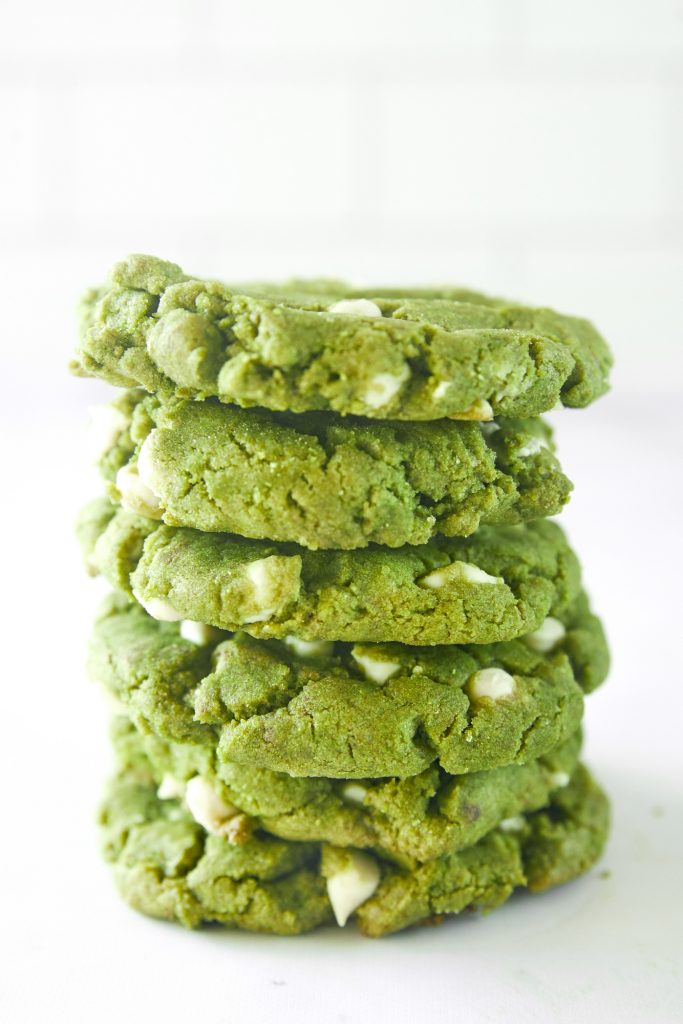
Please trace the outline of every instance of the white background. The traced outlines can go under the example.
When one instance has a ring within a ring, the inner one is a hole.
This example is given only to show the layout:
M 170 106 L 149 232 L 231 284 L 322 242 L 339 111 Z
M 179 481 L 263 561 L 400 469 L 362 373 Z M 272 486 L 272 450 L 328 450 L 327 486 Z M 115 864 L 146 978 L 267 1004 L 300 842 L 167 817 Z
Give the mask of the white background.
M 683 854 L 681 611 L 681 465 L 683 206 L 683 4 L 678 0 L 458 0 L 234 3 L 215 0 L 120 0 L 114 3 L 44 1 L 0 6 L 0 284 L 2 288 L 2 567 L 4 712 L 2 738 L 2 1019 L 16 1022 L 145 1020 L 242 1022 L 525 1021 L 671 1022 L 681 1020 L 681 858 Z M 590 316 L 610 339 L 617 357 L 613 394 L 587 411 L 555 415 L 561 455 L 577 491 L 563 519 L 583 561 L 595 605 L 605 616 L 615 657 L 611 680 L 588 704 L 587 758 L 614 797 L 614 834 L 603 862 L 587 879 L 544 897 L 517 899 L 485 921 L 471 917 L 374 943 L 330 930 L 292 941 L 211 931 L 194 934 L 138 917 L 119 903 L 98 853 L 91 819 L 109 763 L 104 711 L 82 668 L 88 625 L 100 588 L 83 577 L 70 528 L 76 509 L 98 486 L 83 440 L 87 406 L 102 400 L 107 388 L 67 377 L 77 296 L 128 251 L 147 251 L 178 261 L 190 272 L 230 278 L 329 274 L 366 282 L 452 281 Z

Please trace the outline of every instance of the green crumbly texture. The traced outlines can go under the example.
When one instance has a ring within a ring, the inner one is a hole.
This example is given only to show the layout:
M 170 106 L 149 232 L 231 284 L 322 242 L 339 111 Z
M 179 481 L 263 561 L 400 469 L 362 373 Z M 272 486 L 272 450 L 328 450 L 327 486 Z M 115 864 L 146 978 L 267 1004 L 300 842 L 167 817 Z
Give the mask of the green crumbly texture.
M 94 629 L 89 664 L 90 674 L 124 703 L 126 711 L 142 730 L 175 742 L 208 745 L 217 750 L 218 764 L 236 763 L 297 776 L 360 779 L 417 775 L 436 762 L 452 775 L 529 762 L 567 740 L 577 730 L 583 711 L 582 686 L 592 690 L 606 675 L 608 656 L 602 628 L 581 595 L 564 616 L 566 635 L 546 654 L 533 650 L 525 639 L 491 645 L 414 648 L 403 645 L 334 645 L 324 654 L 304 658 L 279 641 L 258 641 L 243 633 L 201 646 L 180 638 L 178 624 L 153 621 L 140 607 L 119 597 L 107 602 Z M 500 667 L 515 677 L 512 696 L 497 700 L 471 696 L 472 677 L 483 668 Z M 366 677 L 357 655 L 393 665 L 393 673 L 382 685 Z
M 174 401 L 163 403 L 139 390 L 125 393 L 113 405 L 122 427 L 100 461 L 103 476 L 113 483 L 110 492 L 115 501 L 123 497 L 112 480 L 122 464 L 134 468 L 141 449 L 139 473 L 158 500 L 158 516 L 168 525 L 192 527 L 207 532 L 232 532 L 246 537 L 294 542 L 310 549 L 357 549 L 375 543 L 393 547 L 424 543 L 436 534 L 467 536 L 482 523 L 511 524 L 559 513 L 572 488 L 553 453 L 550 429 L 539 420 L 507 420 L 495 425 L 442 420 L 425 423 L 376 423 L 321 413 L 296 415 L 235 408 L 210 400 L 204 402 Z
M 256 836 L 239 846 L 205 832 L 176 800 L 159 800 L 153 785 L 140 780 L 131 770 L 122 772 L 110 785 L 100 815 L 105 855 L 112 864 L 121 895 L 134 908 L 153 917 L 178 921 L 191 928 L 203 922 L 285 935 L 300 933 L 332 921 L 332 909 L 327 897 L 326 881 L 347 865 L 351 850 Z M 565 882 L 588 870 L 601 854 L 607 834 L 609 813 L 605 796 L 583 767 L 578 767 L 569 785 L 554 792 L 549 808 L 525 816 L 518 832 L 494 830 L 472 846 L 409 870 L 378 860 L 379 883 L 373 895 L 357 908 L 354 917 L 362 933 L 376 937 L 469 908 L 490 909 L 503 903 L 518 886 L 540 891 Z
M 452 777 L 435 765 L 408 779 L 368 779 L 352 784 L 335 779 L 291 777 L 285 773 L 228 762 L 216 764 L 214 748 L 165 740 L 136 726 L 123 714 L 113 718 L 111 736 L 120 766 L 134 770 L 139 778 L 158 784 L 168 775 L 182 788 L 189 778 L 199 774 L 226 804 L 242 813 L 234 842 L 243 841 L 258 830 L 295 841 L 324 841 L 339 847 L 367 848 L 401 865 L 411 867 L 473 844 L 504 820 L 546 806 L 553 790 L 576 769 L 581 743 L 580 731 L 541 758 L 517 765 Z
M 379 305 L 382 317 L 329 313 L 330 303 L 358 294 L 342 284 L 323 286 L 314 282 L 276 288 L 270 297 L 257 287 L 248 295 L 219 283 L 188 278 L 178 266 L 149 256 L 134 255 L 115 266 L 104 289 L 90 291 L 83 302 L 80 340 L 73 369 L 125 387 L 140 386 L 163 397 L 218 398 L 223 402 L 297 412 L 324 410 L 383 419 L 488 418 L 478 406 L 487 401 L 494 416 L 535 416 L 557 405 L 585 406 L 606 391 L 611 356 L 604 340 L 588 321 L 540 308 L 531 308 L 461 290 L 368 289 L 360 294 Z
M 374 547 L 359 551 L 311 551 L 288 545 L 167 526 L 119 508 L 104 499 L 85 508 L 79 530 L 89 569 L 100 572 L 113 586 L 128 592 L 160 618 L 174 615 L 230 630 L 244 629 L 256 637 L 277 638 L 292 635 L 305 640 L 392 641 L 420 645 L 497 642 L 535 631 L 547 615 L 558 616 L 571 605 L 581 589 L 578 562 L 559 526 L 544 520 L 508 527 L 483 526 L 469 538 L 434 538 L 427 544 L 393 549 Z
M 159 801 L 155 787 L 140 782 L 133 773 L 123 773 L 110 784 L 100 815 L 104 854 L 114 865 L 115 877 L 123 896 L 135 909 L 154 917 L 174 919 L 191 928 L 204 920 L 249 930 L 286 935 L 304 932 L 333 919 L 320 871 L 320 848 L 314 844 L 290 843 L 266 836 L 251 839 L 247 844 L 235 845 L 218 836 L 208 835 L 176 801 Z
M 459 912 L 469 907 L 491 909 L 503 903 L 517 886 L 525 886 L 534 894 L 562 884 L 586 872 L 602 855 L 609 828 L 609 805 L 605 794 L 581 765 L 567 787 L 554 791 L 549 808 L 528 815 L 522 834 L 494 831 L 469 848 L 423 865 L 410 872 L 393 869 L 386 873 L 376 893 L 357 910 L 356 919 L 362 933 L 375 938 L 429 919 Z

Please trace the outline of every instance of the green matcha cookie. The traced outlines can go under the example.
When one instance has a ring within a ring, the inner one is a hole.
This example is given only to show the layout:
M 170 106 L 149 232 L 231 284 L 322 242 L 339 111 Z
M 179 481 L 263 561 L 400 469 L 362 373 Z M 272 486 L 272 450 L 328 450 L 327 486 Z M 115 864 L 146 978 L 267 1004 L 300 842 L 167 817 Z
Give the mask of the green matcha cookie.
M 126 393 L 110 407 L 112 435 L 100 462 L 103 474 L 112 481 L 111 496 L 130 509 L 174 525 L 257 538 L 295 542 L 309 548 L 361 549 L 372 542 L 393 547 L 427 542 L 434 534 L 469 535 L 482 523 L 510 524 L 558 513 L 567 499 L 571 486 L 552 453 L 550 431 L 539 419 L 479 425 L 445 420 L 415 424 L 351 421 L 327 414 L 292 415 L 234 408 L 211 401 L 160 403 L 140 391 Z
M 124 772 L 111 784 L 101 811 L 104 849 L 123 897 L 133 908 L 155 917 L 178 921 L 189 927 L 208 921 L 255 931 L 295 935 L 334 919 L 342 926 L 353 917 L 364 934 L 378 936 L 470 907 L 488 909 L 502 904 L 519 885 L 538 891 L 564 882 L 586 871 L 601 854 L 608 828 L 608 804 L 603 794 L 584 769 L 579 767 L 568 785 L 554 793 L 550 807 L 519 819 L 514 829 L 496 829 L 471 847 L 408 870 L 393 866 L 363 851 L 279 840 L 260 835 L 236 846 L 220 835 L 208 834 L 176 800 L 159 800 L 154 787 L 138 780 L 134 773 Z
M 376 547 L 361 551 L 309 551 L 298 547 L 167 526 L 110 505 L 105 499 L 86 508 L 79 531 L 90 568 L 103 574 L 116 587 L 130 592 L 155 618 L 166 620 L 190 619 L 225 629 L 243 629 L 258 637 L 294 636 L 306 640 L 389 641 L 421 645 L 496 642 L 537 630 L 548 615 L 561 616 L 581 590 L 579 565 L 558 525 L 542 520 L 510 527 L 483 527 L 468 539 L 434 537 L 428 544 L 394 550 Z
M 117 715 L 112 724 L 112 740 L 121 766 L 134 769 L 140 778 L 158 784 L 161 798 L 181 798 L 188 792 L 190 813 L 209 830 L 228 836 L 231 841 L 243 842 L 257 830 L 295 841 L 323 841 L 342 847 L 368 848 L 406 867 L 470 846 L 502 821 L 505 828 L 516 829 L 519 814 L 545 807 L 553 790 L 566 785 L 577 764 L 581 742 L 579 731 L 559 747 L 540 758 L 518 765 L 457 776 L 448 775 L 435 765 L 408 779 L 368 779 L 356 782 L 317 778 L 300 778 L 225 761 L 216 770 L 210 749 L 192 744 L 173 743 L 139 730 L 125 717 Z M 207 807 L 214 811 L 207 817 Z
M 230 762 L 301 776 L 359 779 L 417 775 L 437 761 L 451 775 L 525 763 L 548 752 L 574 734 L 583 715 L 582 682 L 590 689 L 600 681 L 607 668 L 607 653 L 600 625 L 581 596 L 560 620 L 549 619 L 541 630 L 520 640 L 490 645 L 413 648 L 402 645 L 303 644 L 299 641 L 258 641 L 243 633 L 217 643 L 215 638 L 198 636 L 199 644 L 182 638 L 188 624 L 160 623 L 120 597 L 107 603 L 94 631 L 89 662 L 90 674 L 124 704 L 126 712 L 142 730 L 172 741 L 217 749 L 219 765 Z M 190 770 L 202 772 L 211 762 L 191 761 Z
M 533 893 L 564 883 L 586 872 L 602 855 L 609 828 L 609 806 L 606 796 L 584 767 L 579 766 L 568 786 L 554 791 L 549 808 L 525 816 L 520 832 L 495 830 L 471 847 L 420 866 L 410 872 L 393 869 L 383 871 L 382 880 L 372 897 L 358 907 L 355 918 L 362 933 L 374 937 L 397 931 L 422 921 L 461 911 L 469 907 L 492 909 L 504 902 L 517 886 L 524 885 Z M 335 849 L 328 864 L 323 856 L 322 870 L 327 879 L 342 857 Z
M 214 396 L 225 402 L 290 411 L 328 410 L 382 419 L 430 420 L 444 417 L 486 420 L 495 416 L 534 416 L 557 405 L 584 406 L 606 391 L 611 357 L 604 340 L 587 321 L 542 309 L 534 309 L 455 290 L 445 291 L 446 298 L 414 298 L 397 291 L 386 297 L 369 288 L 365 299 L 350 298 L 347 288 L 317 291 L 315 283 L 282 290 L 272 298 L 242 295 L 221 284 L 187 278 L 177 266 L 148 256 L 133 256 L 114 267 L 107 287 L 86 296 L 75 371 L 127 387 L 139 385 L 160 395 L 199 398 Z
M 124 899 L 139 911 L 155 917 L 175 919 L 190 927 L 207 920 L 245 929 L 285 935 L 300 933 L 332 920 L 332 913 L 320 869 L 320 849 L 312 844 L 294 844 L 263 836 L 237 846 L 221 836 L 208 834 L 176 801 L 158 799 L 155 787 L 138 782 L 134 775 L 124 774 L 111 783 L 100 814 L 105 857 L 114 863 L 115 878 Z

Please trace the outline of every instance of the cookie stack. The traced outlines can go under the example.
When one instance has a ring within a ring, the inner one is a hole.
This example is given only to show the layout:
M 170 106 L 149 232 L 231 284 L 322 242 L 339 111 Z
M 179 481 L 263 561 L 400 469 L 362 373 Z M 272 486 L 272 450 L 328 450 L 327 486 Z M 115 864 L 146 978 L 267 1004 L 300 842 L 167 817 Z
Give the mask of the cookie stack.
M 584 320 L 492 299 L 461 289 L 352 289 L 331 281 L 233 287 L 188 277 L 176 265 L 137 255 L 115 266 L 107 286 L 86 296 L 76 371 L 126 388 L 97 418 L 107 495 L 85 508 L 78 527 L 88 567 L 114 587 L 95 623 L 89 668 L 116 704 L 111 734 L 119 767 L 100 812 L 106 852 L 124 898 L 141 911 L 193 926 L 205 921 L 286 935 L 353 918 L 363 933 L 377 936 L 469 908 L 495 908 L 519 886 L 539 891 L 581 874 L 599 857 L 609 824 L 606 798 L 579 761 L 584 696 L 606 677 L 608 657 L 603 631 L 582 590 L 579 564 L 559 526 L 546 520 L 566 503 L 571 487 L 554 454 L 551 431 L 538 416 L 558 404 L 583 407 L 606 390 L 610 356 L 602 337 Z

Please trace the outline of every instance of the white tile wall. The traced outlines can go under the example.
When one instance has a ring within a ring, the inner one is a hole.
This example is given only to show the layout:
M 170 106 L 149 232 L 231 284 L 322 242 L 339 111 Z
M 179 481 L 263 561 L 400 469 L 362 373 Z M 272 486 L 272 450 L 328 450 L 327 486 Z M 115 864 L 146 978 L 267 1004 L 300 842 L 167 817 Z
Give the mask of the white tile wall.
M 386 212 L 431 218 L 445 216 L 475 224 L 493 220 L 524 231 L 525 224 L 551 223 L 602 220 L 655 218 L 661 213 L 660 172 L 659 92 L 655 86 L 613 82 L 551 81 L 540 88 L 537 76 L 520 73 L 509 77 L 504 90 L 494 72 L 473 83 L 444 82 L 437 91 L 433 84 L 388 86 L 383 90 L 387 142 L 397 159 L 387 162 L 383 207 Z
M 239 82 L 213 93 L 200 83 L 164 85 L 149 83 L 122 94 L 116 87 L 95 88 L 75 97 L 77 137 L 75 174 L 76 216 L 84 222 L 93 210 L 103 231 L 112 218 L 140 216 L 146 225 L 172 216 L 208 232 L 234 218 L 246 233 L 250 223 L 263 217 L 291 224 L 296 218 L 340 219 L 349 210 L 348 191 L 353 157 L 348 142 L 352 129 L 348 91 L 334 83 L 323 82 L 316 90 L 295 82 Z
M 555 53 L 574 55 L 589 53 L 593 55 L 633 55 L 637 62 L 647 55 L 659 57 L 669 56 L 679 60 L 683 43 L 683 6 L 679 0 L 658 0 L 654 2 L 631 2 L 623 0 L 572 0 L 571 4 L 556 0 L 523 0 L 518 4 L 512 3 L 519 11 L 517 22 L 525 43 L 532 47 L 548 47 Z
M 0 214 L 5 230 L 19 230 L 34 218 L 37 206 L 40 200 L 41 184 L 40 138 L 41 116 L 38 91 L 22 86 L 15 88 L 5 86 L 0 88 L 0 110 L 2 114 L 4 145 L 6 157 L 2 162 L 2 187 L 0 191 Z
M 114 3 L 68 1 L 63 3 L 40 2 L 28 4 L 23 0 L 4 0 L 3 12 L 6 29 L 0 41 L 0 49 L 4 54 L 23 59 L 80 60 L 111 55 L 118 56 L 136 53 L 158 53 L 178 48 L 182 44 L 184 23 L 182 7 L 187 6 L 177 0 L 120 0 Z M 202 0 L 193 7 L 199 9 Z
M 0 167 L 0 274 L 14 297 L 9 372 L 21 377 L 26 360 L 46 374 L 42 389 L 58 402 L 72 387 L 56 380 L 71 345 L 71 309 L 83 285 L 102 278 L 111 262 L 131 250 L 157 252 L 195 271 L 234 278 L 326 273 L 373 281 L 454 280 L 592 316 L 611 338 L 621 366 L 616 380 L 625 396 L 655 387 L 681 391 L 680 370 L 673 365 L 682 346 L 683 192 L 683 0 L 421 0 L 349 0 L 345 3 L 197 0 L 120 0 L 116 3 L 40 0 L 2 5 L 0 33 L 0 113 L 3 125 Z
M 320 49 L 337 52 L 366 54 L 372 58 L 380 51 L 399 49 L 410 51 L 416 48 L 429 50 L 445 38 L 456 42 L 460 37 L 470 45 L 487 45 L 496 29 L 496 4 L 478 0 L 422 0 L 418 7 L 413 0 L 373 3 L 368 0 L 347 0 L 324 4 L 317 0 L 301 0 L 285 4 L 261 0 L 248 5 L 225 3 L 216 3 L 216 24 L 222 44 L 268 51 L 316 52 Z

